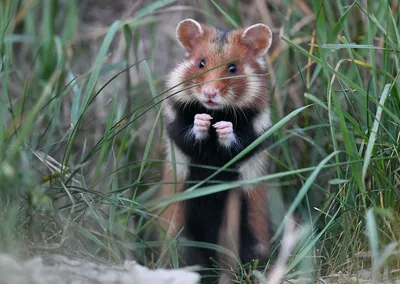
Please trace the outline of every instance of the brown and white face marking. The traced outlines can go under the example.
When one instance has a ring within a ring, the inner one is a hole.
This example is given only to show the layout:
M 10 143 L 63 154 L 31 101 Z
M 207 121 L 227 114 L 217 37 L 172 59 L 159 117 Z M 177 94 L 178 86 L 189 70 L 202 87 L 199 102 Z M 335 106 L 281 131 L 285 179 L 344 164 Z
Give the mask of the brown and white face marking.
M 271 46 L 272 34 L 269 28 L 263 24 L 257 24 L 245 29 L 239 29 L 226 32 L 197 22 L 191 19 L 187 19 L 180 22 L 176 32 L 178 41 L 186 52 L 186 59 L 175 68 L 168 77 L 167 84 L 169 89 L 184 81 L 189 80 L 172 91 L 174 92 L 183 88 L 187 88 L 195 84 L 199 85 L 175 94 L 171 98 L 174 102 L 189 103 L 196 101 L 201 102 L 207 109 L 223 109 L 229 107 L 235 108 L 239 107 L 253 107 L 259 109 L 265 108 L 268 104 L 265 80 L 264 76 L 221 79 L 232 76 L 242 76 L 258 74 L 265 74 L 262 58 Z

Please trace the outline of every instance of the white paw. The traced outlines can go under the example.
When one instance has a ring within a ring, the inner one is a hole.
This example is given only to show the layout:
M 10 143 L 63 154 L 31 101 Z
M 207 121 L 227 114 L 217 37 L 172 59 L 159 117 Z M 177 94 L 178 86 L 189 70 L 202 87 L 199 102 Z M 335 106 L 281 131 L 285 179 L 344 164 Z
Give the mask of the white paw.
M 236 142 L 236 138 L 234 133 L 233 130 L 233 126 L 231 122 L 221 121 L 216 123 L 212 126 L 216 129 L 216 131 L 218 138 L 220 144 L 226 147 L 230 147 L 232 144 Z
M 253 248 L 253 249 L 258 256 L 262 256 L 263 257 L 267 255 L 268 255 L 269 250 L 267 245 L 265 244 L 257 243 L 259 244 L 256 244 Z
M 210 115 L 206 114 L 196 114 L 194 118 L 194 123 L 193 130 L 192 130 L 194 135 L 197 140 L 201 140 L 207 138 L 208 136 L 208 131 L 210 127 L 212 118 Z

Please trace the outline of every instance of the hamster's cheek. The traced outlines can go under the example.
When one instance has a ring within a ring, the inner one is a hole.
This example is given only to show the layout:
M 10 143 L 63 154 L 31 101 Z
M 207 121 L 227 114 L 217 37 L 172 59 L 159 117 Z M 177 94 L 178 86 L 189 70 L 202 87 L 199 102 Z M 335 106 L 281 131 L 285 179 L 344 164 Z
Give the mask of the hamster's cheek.
M 222 101 L 226 102 L 228 105 L 229 103 L 231 104 L 235 102 L 236 96 L 236 91 L 234 87 L 230 86 L 223 95 L 224 96 L 221 96 Z

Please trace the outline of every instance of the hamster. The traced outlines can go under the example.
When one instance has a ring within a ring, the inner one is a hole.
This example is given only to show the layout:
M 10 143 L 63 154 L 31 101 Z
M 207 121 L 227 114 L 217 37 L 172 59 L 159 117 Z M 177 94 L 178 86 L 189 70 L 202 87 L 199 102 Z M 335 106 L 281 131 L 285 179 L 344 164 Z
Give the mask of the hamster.
M 159 194 L 164 197 L 184 191 L 195 183 L 203 181 L 216 170 L 195 165 L 222 167 L 259 137 L 271 126 L 270 101 L 266 81 L 266 69 L 263 57 L 271 46 L 272 36 L 271 30 L 265 24 L 256 24 L 249 27 L 227 31 L 218 29 L 198 22 L 192 19 L 187 19 L 180 22 L 176 29 L 177 40 L 186 52 L 186 58 L 173 69 L 166 79 L 166 86 L 170 91 L 163 102 L 163 115 L 165 126 L 165 147 L 168 161 L 176 161 L 176 180 L 172 173 L 172 164 L 165 164 L 163 175 L 163 185 Z M 260 185 L 256 184 L 171 204 L 160 216 L 161 223 L 173 238 L 183 227 L 183 235 L 191 240 L 221 245 L 237 252 L 243 264 L 256 258 L 265 260 L 269 251 L 269 235 L 266 190 Z M 217 182 L 229 182 L 249 179 L 265 175 L 267 170 L 267 159 L 263 142 L 230 167 L 231 171 L 222 171 L 203 185 L 213 185 Z M 235 269 L 235 261 L 226 255 L 218 254 L 213 250 L 201 249 L 194 254 L 196 259 L 185 264 L 198 264 L 211 267 L 210 257 L 217 258 L 221 266 L 227 270 Z M 231 277 L 223 274 L 220 279 Z M 225 78 L 236 75 L 240 78 Z M 179 182 L 173 186 L 174 181 Z

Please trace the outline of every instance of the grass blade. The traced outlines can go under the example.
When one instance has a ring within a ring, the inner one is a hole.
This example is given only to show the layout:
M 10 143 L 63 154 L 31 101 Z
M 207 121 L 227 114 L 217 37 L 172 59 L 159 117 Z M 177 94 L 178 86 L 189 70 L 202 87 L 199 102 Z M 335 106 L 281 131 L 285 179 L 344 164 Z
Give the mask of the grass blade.
M 80 123 L 85 112 L 89 106 L 88 103 L 95 88 L 96 83 L 98 79 L 100 73 L 101 67 L 105 59 L 106 54 L 116 33 L 120 26 L 120 22 L 116 21 L 110 28 L 106 35 L 102 45 L 98 54 L 91 74 L 89 79 L 85 94 L 84 94 L 82 106 L 80 110 L 80 117 L 75 126 L 70 138 L 69 138 L 66 150 L 63 158 L 62 165 L 68 165 L 70 154 L 71 156 L 72 147 L 74 140 L 75 140 Z
M 383 109 L 382 109 L 389 94 L 389 89 L 390 91 L 391 85 L 389 84 L 385 85 L 385 86 L 381 96 L 380 103 L 377 110 L 374 122 L 372 128 L 364 158 L 364 161 L 362 169 L 362 179 L 365 184 L 365 180 L 369 164 L 372 154 L 377 136 L 378 131 L 381 119 Z

